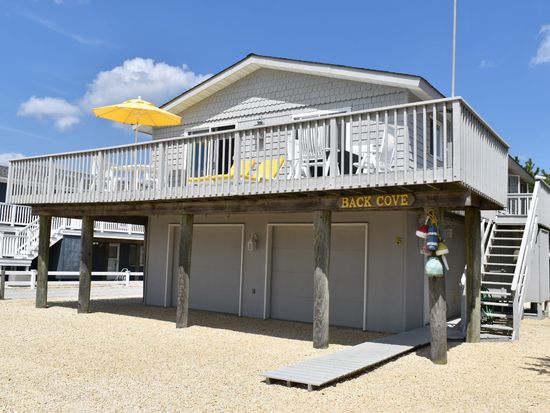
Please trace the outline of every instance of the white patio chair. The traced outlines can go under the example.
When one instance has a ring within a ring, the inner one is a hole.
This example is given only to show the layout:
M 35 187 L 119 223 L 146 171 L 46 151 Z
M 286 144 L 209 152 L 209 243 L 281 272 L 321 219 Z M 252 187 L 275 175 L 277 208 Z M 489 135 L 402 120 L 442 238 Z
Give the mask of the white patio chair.
M 329 149 L 326 145 L 323 133 L 318 130 L 317 133 L 299 133 L 297 130 L 297 135 L 292 134 L 287 137 L 286 157 L 288 168 L 288 178 L 298 179 L 302 177 L 311 177 L 315 176 L 311 169 L 321 167 L 323 171 L 322 174 L 327 176 L 330 160 Z
M 358 174 L 360 170 L 364 173 L 379 171 L 378 172 L 390 171 L 395 167 L 396 147 L 396 140 L 394 131 L 392 127 L 388 127 L 387 133 L 383 128 L 381 132 L 382 134 L 381 142 L 379 137 L 375 142 L 371 141 L 369 151 L 367 151 L 367 146 L 365 142 L 362 146 L 354 145 L 352 151 L 355 154 L 359 155 L 360 162 L 354 162 L 354 166 L 358 167 L 357 172 Z M 375 144 L 379 142 L 379 146 Z

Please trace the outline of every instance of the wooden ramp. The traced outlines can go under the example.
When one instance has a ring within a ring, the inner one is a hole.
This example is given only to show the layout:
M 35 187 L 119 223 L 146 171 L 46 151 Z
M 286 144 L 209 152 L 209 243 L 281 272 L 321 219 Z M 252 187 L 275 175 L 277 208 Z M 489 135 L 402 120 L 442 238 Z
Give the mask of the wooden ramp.
M 430 343 L 430 333 L 429 326 L 420 328 L 395 335 L 388 336 L 363 343 L 344 350 L 308 360 L 279 369 L 267 372 L 262 375 L 266 378 L 266 383 L 270 384 L 272 380 L 285 381 L 287 385 L 298 384 L 307 385 L 308 391 L 362 371 L 382 362 L 419 347 Z

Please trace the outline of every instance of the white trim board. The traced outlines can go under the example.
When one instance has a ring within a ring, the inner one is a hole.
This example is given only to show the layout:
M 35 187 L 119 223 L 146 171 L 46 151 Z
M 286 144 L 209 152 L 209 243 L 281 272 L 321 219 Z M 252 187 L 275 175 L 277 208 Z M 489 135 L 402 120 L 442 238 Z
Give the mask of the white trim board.
M 273 244 L 272 240 L 273 228 L 277 226 L 286 227 L 309 227 L 313 226 L 313 223 L 292 223 L 286 222 L 284 223 L 268 223 L 266 231 L 266 256 L 265 263 L 264 286 L 264 296 L 263 319 L 267 319 L 270 317 L 271 295 L 272 250 Z M 362 326 L 363 331 L 366 331 L 367 317 L 368 274 L 368 222 L 354 222 L 338 223 L 334 222 L 330 225 L 341 227 L 350 226 L 363 227 L 365 232 L 365 240 L 363 284 L 363 303 Z M 312 269 L 312 277 L 313 275 L 313 267 Z
M 241 248 L 240 263 L 239 286 L 238 309 L 238 317 L 242 316 L 242 299 L 243 281 L 244 259 L 245 223 L 195 223 L 192 228 L 209 227 L 241 227 Z M 172 247 L 171 242 L 174 229 L 179 227 L 182 225 L 175 223 L 170 223 L 168 226 L 168 231 L 166 249 L 167 249 L 165 267 L 165 284 L 164 307 L 168 307 L 168 282 L 171 281 L 171 270 L 172 270 L 170 262 Z

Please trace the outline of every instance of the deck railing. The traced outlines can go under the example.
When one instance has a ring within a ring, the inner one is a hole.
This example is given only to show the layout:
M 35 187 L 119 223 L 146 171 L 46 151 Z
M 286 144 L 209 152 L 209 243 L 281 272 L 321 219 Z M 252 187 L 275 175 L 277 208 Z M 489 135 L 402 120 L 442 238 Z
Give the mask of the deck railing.
M 0 224 L 13 226 L 20 225 L 27 225 L 36 218 L 32 213 L 32 208 L 28 206 L 22 205 L 16 205 L 0 202 Z
M 507 208 L 502 212 L 507 215 L 512 215 L 527 216 L 531 203 L 532 197 L 532 193 L 509 193 L 507 200 Z
M 527 219 L 518 256 L 511 288 L 512 294 L 514 295 L 513 310 L 514 327 L 513 338 L 518 340 L 519 336 L 519 327 L 523 314 L 525 295 L 525 289 L 530 272 L 530 268 L 535 251 L 534 245 L 537 241 L 539 225 L 550 227 L 550 186 L 541 179 L 537 178 L 527 214 Z
M 507 145 L 473 110 L 462 98 L 453 98 L 401 105 L 297 121 L 289 123 L 146 142 L 138 144 L 14 160 L 10 167 L 8 195 L 12 203 L 35 204 L 117 202 L 178 199 L 291 192 L 449 182 L 461 182 L 471 189 L 503 205 L 506 199 Z

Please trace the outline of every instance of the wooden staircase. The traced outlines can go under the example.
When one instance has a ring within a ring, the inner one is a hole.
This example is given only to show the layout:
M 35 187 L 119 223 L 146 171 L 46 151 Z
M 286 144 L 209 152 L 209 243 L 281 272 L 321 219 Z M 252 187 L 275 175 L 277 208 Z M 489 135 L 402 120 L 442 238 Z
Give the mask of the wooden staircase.
M 514 296 L 512 286 L 525 228 L 526 217 L 514 217 L 498 216 L 493 224 L 482 261 L 482 289 L 481 296 L 482 318 L 481 332 L 486 336 L 500 336 L 511 339 L 514 331 L 513 318 Z

